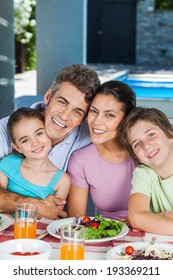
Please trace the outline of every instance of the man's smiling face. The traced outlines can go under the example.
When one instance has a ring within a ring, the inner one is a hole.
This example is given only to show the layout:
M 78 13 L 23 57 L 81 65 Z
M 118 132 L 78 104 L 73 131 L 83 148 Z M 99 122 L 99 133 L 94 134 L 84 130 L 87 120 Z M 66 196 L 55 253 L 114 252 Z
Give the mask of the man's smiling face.
M 66 137 L 68 133 L 81 124 L 89 109 L 89 104 L 86 103 L 85 99 L 85 94 L 76 88 L 75 86 L 68 82 L 63 82 L 58 90 L 50 100 L 50 92 L 47 92 L 44 97 L 44 101 L 47 106 L 44 114 L 45 122 L 45 126 L 46 132 L 48 136 L 51 140 L 53 145 L 54 145 L 62 141 Z

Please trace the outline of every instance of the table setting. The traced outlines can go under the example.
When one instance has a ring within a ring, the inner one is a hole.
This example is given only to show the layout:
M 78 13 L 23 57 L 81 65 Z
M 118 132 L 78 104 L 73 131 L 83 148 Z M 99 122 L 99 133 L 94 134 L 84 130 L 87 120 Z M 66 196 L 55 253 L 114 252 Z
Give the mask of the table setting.
M 154 236 L 156 239 L 156 243 L 164 249 L 168 250 L 173 254 L 173 237 L 164 235 L 153 234 L 134 230 L 130 228 L 125 223 L 120 232 L 115 236 L 108 237 L 104 238 L 87 240 L 84 241 L 85 250 L 84 257 L 85 260 L 106 260 L 114 259 L 118 250 L 119 254 L 125 248 L 131 244 L 137 248 L 142 247 L 142 248 L 147 247 L 147 243 L 148 245 Z M 36 239 L 44 241 L 50 244 L 52 249 L 49 258 L 51 260 L 58 260 L 60 257 L 60 237 L 59 230 L 63 225 L 72 223 L 74 219 L 72 216 L 72 218 L 68 218 L 56 220 L 49 220 L 44 218 L 37 220 Z M 14 218 L 4 214 L 0 214 L 0 244 L 6 241 L 14 239 Z

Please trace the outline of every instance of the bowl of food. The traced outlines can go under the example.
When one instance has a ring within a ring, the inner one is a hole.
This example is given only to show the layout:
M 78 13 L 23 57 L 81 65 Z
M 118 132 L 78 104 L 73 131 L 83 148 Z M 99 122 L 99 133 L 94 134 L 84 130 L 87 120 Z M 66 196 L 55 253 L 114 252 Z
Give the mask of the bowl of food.
M 148 248 L 149 244 L 148 242 L 130 242 L 128 243 L 123 243 L 112 248 L 107 251 L 106 258 L 108 260 L 173 260 L 173 245 L 165 243 L 155 243 L 155 245 L 154 249 L 150 251 L 150 254 L 146 253 L 146 249 Z
M 4 242 L 0 244 L 0 259 L 3 260 L 48 260 L 50 256 L 51 250 L 52 249 L 50 244 L 49 243 L 42 240 L 32 239 L 12 239 L 14 240 L 4 241 Z

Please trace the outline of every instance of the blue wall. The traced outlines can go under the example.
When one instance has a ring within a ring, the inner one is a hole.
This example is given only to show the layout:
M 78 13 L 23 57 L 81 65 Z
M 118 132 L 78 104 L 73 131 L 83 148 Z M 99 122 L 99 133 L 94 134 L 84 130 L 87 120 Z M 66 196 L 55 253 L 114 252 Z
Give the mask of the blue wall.
M 7 116 L 13 111 L 14 107 L 13 98 L 14 100 L 14 39 L 13 16 L 13 0 L 0 0 L 0 118 Z
M 44 94 L 49 87 L 58 72 L 65 66 L 78 63 L 86 63 L 86 26 L 87 0 L 37 0 L 36 16 L 37 22 L 37 35 L 36 39 L 37 51 L 37 90 L 38 94 Z

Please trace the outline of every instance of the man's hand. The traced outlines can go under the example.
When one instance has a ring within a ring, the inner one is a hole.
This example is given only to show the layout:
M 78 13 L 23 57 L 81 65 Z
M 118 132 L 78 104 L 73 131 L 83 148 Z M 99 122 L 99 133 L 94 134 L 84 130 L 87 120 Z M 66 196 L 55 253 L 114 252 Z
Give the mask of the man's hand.
M 67 217 L 67 213 L 59 208 L 60 207 L 64 206 L 66 204 L 66 200 L 61 200 L 61 199 L 56 197 L 53 195 L 48 195 L 45 200 L 39 200 L 39 203 L 37 204 L 38 208 L 38 216 L 39 218 L 43 217 L 47 219 L 52 219 L 52 220 L 56 219 L 60 217 L 64 218 Z

